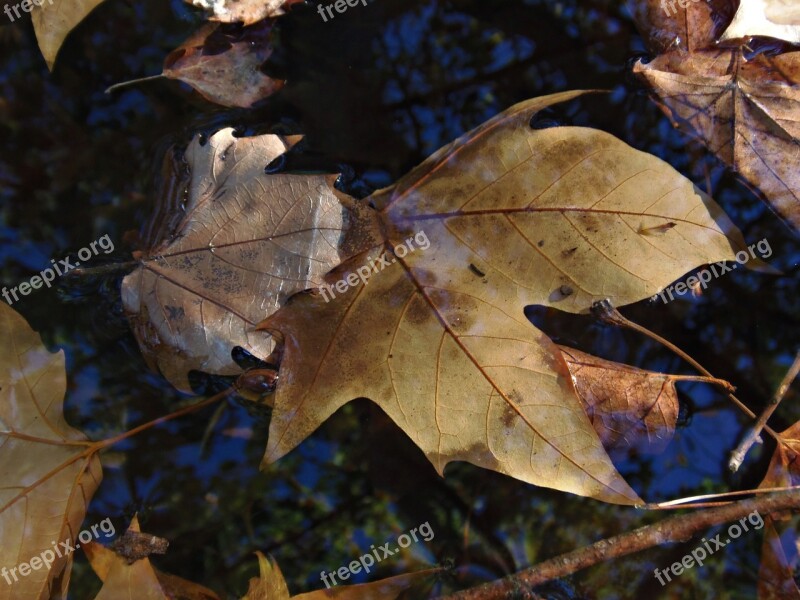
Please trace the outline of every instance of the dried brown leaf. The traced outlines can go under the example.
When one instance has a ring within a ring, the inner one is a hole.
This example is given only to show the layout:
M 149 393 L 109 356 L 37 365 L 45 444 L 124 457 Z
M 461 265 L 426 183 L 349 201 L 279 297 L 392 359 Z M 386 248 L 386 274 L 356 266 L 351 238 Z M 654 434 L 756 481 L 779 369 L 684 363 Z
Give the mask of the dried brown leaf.
M 607 451 L 635 448 L 657 453 L 663 451 L 673 436 L 678 416 L 679 404 L 673 376 L 644 370 L 599 358 L 571 348 L 559 346 L 564 355 L 573 378 L 576 390 L 593 425 Z
M 657 103 L 676 125 L 687 125 L 713 153 L 762 192 L 773 209 L 796 228 L 800 227 L 800 172 L 796 168 L 800 130 L 800 123 L 796 117 L 798 109 L 800 73 L 800 51 L 774 56 L 758 55 L 749 61 L 745 61 L 739 50 L 716 50 L 688 54 L 677 51 L 664 54 L 648 64 L 637 63 L 633 69 L 655 91 Z
M 228 38 L 222 34 L 218 24 L 208 24 L 199 30 L 178 48 L 169 54 L 164 62 L 163 75 L 189 84 L 209 101 L 225 106 L 248 108 L 283 88 L 283 81 L 270 78 L 259 69 L 273 52 L 269 39 L 273 21 L 265 21 L 255 26 L 247 28 L 234 38 Z

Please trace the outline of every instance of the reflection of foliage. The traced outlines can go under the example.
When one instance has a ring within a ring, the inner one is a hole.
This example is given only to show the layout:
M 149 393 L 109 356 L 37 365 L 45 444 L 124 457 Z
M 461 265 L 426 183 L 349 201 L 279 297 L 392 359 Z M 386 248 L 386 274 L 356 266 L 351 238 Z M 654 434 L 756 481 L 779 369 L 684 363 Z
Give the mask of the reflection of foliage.
M 699 146 L 685 141 L 645 98 L 626 87 L 625 60 L 644 49 L 620 2 L 589 0 L 503 2 L 378 0 L 357 14 L 323 25 L 314 10 L 296 10 L 281 23 L 278 54 L 267 70 L 292 82 L 262 109 L 248 114 L 211 107 L 168 83 L 155 83 L 108 98 L 100 92 L 111 83 L 159 71 L 163 57 L 198 25 L 182 3 L 148 0 L 142 3 L 106 2 L 68 39 L 53 77 L 47 77 L 30 31 L 15 25 L 1 28 L 0 131 L 0 280 L 17 283 L 49 261 L 106 233 L 120 241 L 150 213 L 151 170 L 170 142 L 186 143 L 196 131 L 236 124 L 251 132 L 267 131 L 281 114 L 290 127 L 307 135 L 307 154 L 354 165 L 363 178 L 352 185 L 387 185 L 442 144 L 521 99 L 564 89 L 606 88 L 614 93 L 545 116 L 563 122 L 601 127 L 671 163 L 705 189 L 706 185 L 751 240 L 768 237 L 786 277 L 773 279 L 743 272 L 715 281 L 700 302 L 633 306 L 626 315 L 671 338 L 719 377 L 732 381 L 753 408 L 766 401 L 786 368 L 798 328 L 797 243 L 733 176 L 714 164 Z M 369 403 L 357 402 L 342 409 L 306 443 L 262 474 L 257 471 L 266 438 L 264 427 L 255 427 L 244 409 L 231 403 L 214 427 L 202 459 L 200 443 L 214 410 L 150 431 L 126 443 L 109 468 L 85 522 L 112 516 L 120 527 L 138 509 L 144 528 L 173 542 L 157 566 L 215 589 L 244 592 L 253 573 L 252 550 L 275 554 L 293 591 L 320 587 L 319 572 L 348 562 L 365 548 L 429 519 L 437 537 L 410 556 L 382 564 L 376 578 L 417 568 L 422 561 L 452 561 L 463 568 L 462 586 L 494 578 L 596 539 L 660 518 L 527 486 L 468 465 L 453 465 L 441 480 L 412 443 Z M 41 290 L 18 308 L 49 343 L 66 346 L 71 387 L 66 408 L 69 422 L 96 439 L 171 411 L 181 399 L 160 377 L 148 374 L 120 312 L 114 281 L 62 282 L 65 300 Z M 691 383 L 678 386 L 692 417 L 662 457 L 632 457 L 619 467 L 628 480 L 653 498 L 757 485 L 772 451 L 771 442 L 734 477 L 724 470 L 725 455 L 744 424 L 718 393 Z M 656 371 L 681 372 L 682 365 L 664 349 L 629 333 L 536 308 L 530 315 L 550 336 L 605 357 Z M 599 596 L 654 597 L 661 591 L 651 571 L 675 562 L 692 544 L 687 542 L 600 566 L 571 578 L 575 589 Z M 752 597 L 760 539 L 751 535 L 680 578 L 674 593 L 706 598 L 725 588 L 734 597 Z M 91 597 L 98 584 L 79 555 L 73 578 L 73 597 Z M 796 403 L 785 402 L 773 426 L 782 430 L 800 418 Z

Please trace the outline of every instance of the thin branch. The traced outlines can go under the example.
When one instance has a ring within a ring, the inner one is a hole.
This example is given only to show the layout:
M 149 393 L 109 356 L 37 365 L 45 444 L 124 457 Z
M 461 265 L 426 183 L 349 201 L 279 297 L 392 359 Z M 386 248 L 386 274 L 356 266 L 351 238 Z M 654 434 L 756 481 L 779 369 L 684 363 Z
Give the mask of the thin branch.
M 729 468 L 732 472 L 736 472 L 741 465 L 748 451 L 760 436 L 762 429 L 766 427 L 767 422 L 778 406 L 787 392 L 791 384 L 797 376 L 800 371 L 800 352 L 799 350 L 792 364 L 775 393 L 771 403 L 763 412 L 753 427 L 748 433 L 737 448 L 732 453 L 729 462 Z
M 787 492 L 780 492 L 741 501 L 723 506 L 672 517 L 655 524 L 642 527 L 630 532 L 599 541 L 591 545 L 545 561 L 537 565 L 493 582 L 443 597 L 437 600 L 486 600 L 510 597 L 513 592 L 524 590 L 529 592 L 533 588 L 546 582 L 567 576 L 610 559 L 624 556 L 666 543 L 684 542 L 701 531 L 717 525 L 741 519 L 755 512 L 761 515 L 788 509 L 800 509 L 800 489 Z

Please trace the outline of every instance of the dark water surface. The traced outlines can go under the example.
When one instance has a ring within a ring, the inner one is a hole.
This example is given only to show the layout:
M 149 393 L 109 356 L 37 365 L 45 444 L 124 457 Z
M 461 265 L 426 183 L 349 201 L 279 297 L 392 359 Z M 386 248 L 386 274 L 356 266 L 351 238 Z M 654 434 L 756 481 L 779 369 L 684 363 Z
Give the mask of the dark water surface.
M 674 341 L 721 378 L 731 381 L 754 411 L 764 406 L 789 364 L 798 340 L 798 242 L 773 214 L 697 143 L 675 130 L 629 75 L 630 61 L 646 52 L 626 10 L 615 1 L 455 0 L 448 1 L 374 0 L 324 24 L 313 6 L 301 6 L 279 22 L 275 51 L 265 70 L 288 81 L 286 88 L 255 111 L 221 110 L 174 81 L 153 81 L 110 96 L 102 91 L 113 83 L 160 72 L 162 59 L 200 25 L 200 17 L 178 0 L 107 0 L 67 40 L 53 74 L 48 74 L 28 21 L 9 24 L 0 17 L 0 284 L 12 286 L 108 233 L 116 249 L 94 263 L 129 260 L 139 230 L 151 214 L 161 160 L 170 144 L 185 144 L 196 133 L 233 125 L 249 133 L 280 131 L 305 133 L 306 148 L 284 168 L 292 170 L 353 170 L 343 185 L 358 197 L 392 182 L 437 148 L 520 100 L 567 89 L 598 88 L 612 91 L 557 107 L 543 117 L 548 123 L 598 127 L 664 159 L 716 198 L 751 243 L 767 237 L 781 277 L 738 270 L 713 282 L 701 298 L 684 297 L 667 305 L 646 301 L 625 309 L 626 315 Z M 320 571 L 331 571 L 421 523 L 429 522 L 436 537 L 380 564 L 368 579 L 390 576 L 438 563 L 456 566 L 433 591 L 445 592 L 496 578 L 558 554 L 665 516 L 624 508 L 530 486 L 466 464 L 451 465 L 441 480 L 421 452 L 370 403 L 361 399 L 340 410 L 312 438 L 264 474 L 257 470 L 266 444 L 269 412 L 238 402 L 170 423 L 127 441 L 105 456 L 105 478 L 85 520 L 86 525 L 111 517 L 119 532 L 138 511 L 143 529 L 171 540 L 170 551 L 155 562 L 160 569 L 197 581 L 233 598 L 241 596 L 256 568 L 252 553 L 259 549 L 275 556 L 294 594 L 322 587 Z M 60 279 L 57 289 L 37 291 L 14 305 L 52 349 L 65 348 L 68 372 L 67 419 L 95 440 L 167 413 L 187 400 L 145 365 L 120 308 L 119 276 Z M 664 455 L 621 457 L 617 467 L 641 495 L 650 501 L 758 486 L 774 445 L 756 448 L 738 474 L 728 474 L 724 463 L 747 423 L 718 391 L 700 384 L 679 384 L 683 409 L 681 427 Z M 652 573 L 679 560 L 698 540 L 659 548 L 586 570 L 549 588 L 552 598 L 754 598 L 762 533 L 747 534 L 663 589 Z M 530 318 L 557 341 L 642 368 L 675 373 L 692 373 L 685 364 L 654 342 L 584 318 L 531 307 Z M 71 598 L 91 598 L 100 586 L 81 555 L 76 556 Z M 782 430 L 800 418 L 798 404 L 787 401 L 771 420 L 772 428 Z

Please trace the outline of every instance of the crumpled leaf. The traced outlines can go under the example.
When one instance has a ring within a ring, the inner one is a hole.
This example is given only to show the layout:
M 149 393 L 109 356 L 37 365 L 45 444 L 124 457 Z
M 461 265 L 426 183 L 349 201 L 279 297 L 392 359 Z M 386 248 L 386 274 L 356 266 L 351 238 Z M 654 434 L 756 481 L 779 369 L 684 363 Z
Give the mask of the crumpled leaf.
M 100 459 L 83 455 L 88 445 L 87 437 L 64 421 L 63 408 L 66 385 L 64 352 L 51 353 L 43 346 L 40 336 L 32 330 L 22 317 L 5 303 L 0 303 L 0 483 L 0 566 L 10 570 L 52 548 L 52 542 L 74 542 L 86 513 L 87 506 L 102 480 Z M 46 600 L 66 593 L 73 556 L 58 556 L 49 568 L 42 566 L 8 586 L 4 580 L 0 584 L 0 600 L 25 598 Z
M 800 228 L 800 171 L 796 168 L 800 130 L 796 115 L 799 106 L 800 52 L 793 52 L 771 57 L 763 53 L 746 62 L 738 50 L 714 50 L 694 53 L 670 52 L 645 65 L 640 60 L 633 69 L 655 91 L 657 103 L 676 125 L 686 125 L 726 164 L 760 189 L 773 209 L 796 228 Z
M 120 554 L 95 542 L 90 542 L 83 547 L 92 568 L 104 584 L 95 600 L 118 600 L 122 598 L 130 598 L 151 600 L 219 600 L 219 596 L 211 590 L 195 583 L 170 574 L 164 573 L 154 568 L 145 553 L 135 560 L 131 561 L 129 553 Z M 125 535 L 135 539 L 148 536 L 141 533 L 137 516 L 134 516 Z
M 373 582 L 348 586 L 340 585 L 292 596 L 291 600 L 324 600 L 332 598 L 339 600 L 394 600 L 402 593 L 414 585 L 424 581 L 440 570 L 430 569 L 412 573 L 404 574 Z M 279 567 L 272 558 L 265 557 L 261 552 L 257 552 L 260 573 L 260 577 L 251 579 L 248 592 L 241 600 L 289 600 L 290 596 L 288 588 Z
M 205 9 L 211 13 L 209 20 L 228 23 L 241 22 L 248 25 L 267 18 L 276 17 L 285 14 L 285 9 L 305 0 L 184 0 L 188 3 Z
M 675 376 L 644 370 L 596 357 L 572 348 L 559 346 L 566 360 L 578 395 L 591 422 L 608 452 L 633 448 L 655 453 L 663 451 L 673 437 L 679 411 L 679 403 L 675 386 Z
M 104 0 L 51 0 L 46 0 L 41 6 L 33 5 L 31 13 L 32 21 L 38 44 L 49 70 L 52 71 L 57 55 L 67 35 L 95 8 Z
M 320 293 L 299 294 L 259 327 L 282 334 L 283 353 L 264 463 L 269 465 L 295 447 L 340 407 L 356 397 L 369 397 L 420 447 L 441 475 L 449 461 L 462 460 L 535 484 L 622 504 L 635 504 L 641 500 L 614 469 L 575 392 L 568 367 L 558 347 L 524 318 L 524 305 L 537 303 L 573 312 L 587 311 L 594 301 L 608 297 L 617 306 L 641 300 L 700 263 L 731 259 L 736 248 L 744 247 L 741 235 L 713 202 L 662 160 L 635 150 L 607 133 L 585 128 L 560 127 L 534 131 L 528 124 L 533 114 L 551 104 L 574 98 L 585 92 L 566 92 L 524 102 L 509 109 L 438 152 L 393 186 L 370 197 L 380 211 L 387 240 L 339 268 L 327 278 L 328 284 L 382 257 L 388 264 L 365 285 L 356 285 L 327 304 Z M 423 233 L 430 243 L 426 249 L 397 255 L 391 250 Z
M 729 27 L 722 36 L 721 40 L 745 38 L 756 36 L 765 36 L 784 40 L 795 44 L 800 43 L 800 5 L 794 0 L 741 0 L 739 7 L 733 20 Z
M 271 354 L 274 343 L 268 335 L 255 331 L 255 325 L 280 307 L 292 293 L 320 284 L 323 275 L 365 245 L 373 244 L 363 207 L 333 188 L 335 176 L 266 174 L 265 166 L 291 147 L 292 143 L 272 134 L 248 138 L 235 138 L 232 129 L 223 129 L 202 144 L 197 135 L 185 151 L 185 164 L 174 164 L 161 212 L 157 213 L 152 248 L 141 256 L 141 266 L 122 281 L 122 301 L 146 360 L 180 390 L 190 391 L 187 375 L 191 369 L 221 375 L 236 375 L 242 371 L 230 356 L 237 345 L 263 360 Z M 191 174 L 177 184 L 187 164 Z
M 684 2 L 685 6 L 681 6 L 680 0 L 628 0 L 634 20 L 648 47 L 653 52 L 658 53 L 678 49 L 692 51 L 701 50 L 713 46 L 731 20 L 736 10 L 736 2 L 732 0 L 708 0 Z
M 270 78 L 260 70 L 260 66 L 269 58 L 273 50 L 268 38 L 274 22 L 270 20 L 245 29 L 235 37 L 224 34 L 217 24 L 207 24 L 196 32 L 179 47 L 168 55 L 164 62 L 163 75 L 169 78 L 179 80 L 191 86 L 209 101 L 225 106 L 248 108 L 283 88 L 284 81 Z

